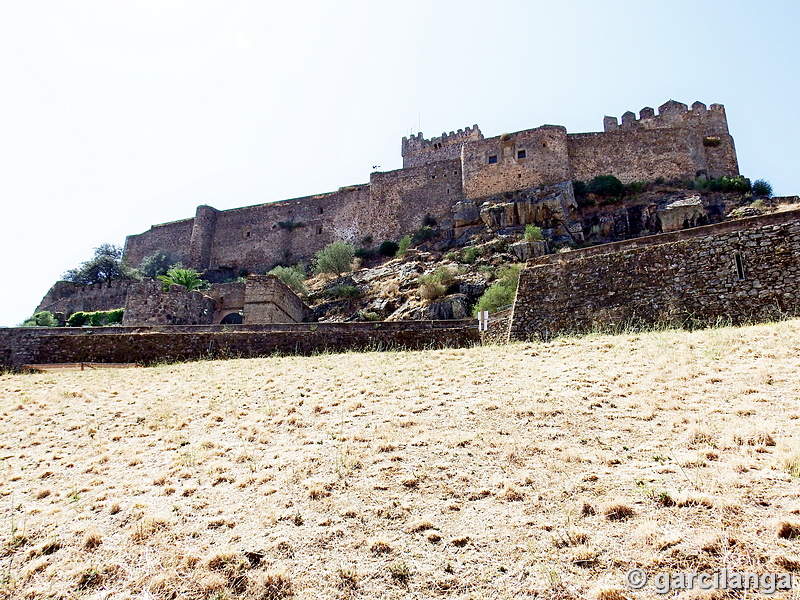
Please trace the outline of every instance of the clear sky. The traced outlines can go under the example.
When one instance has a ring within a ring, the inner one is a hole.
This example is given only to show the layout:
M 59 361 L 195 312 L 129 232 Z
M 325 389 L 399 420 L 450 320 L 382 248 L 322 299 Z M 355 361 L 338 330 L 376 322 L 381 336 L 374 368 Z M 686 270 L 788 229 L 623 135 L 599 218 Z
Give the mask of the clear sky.
M 571 132 L 602 130 L 602 117 L 659 105 L 668 100 L 725 104 L 743 175 L 770 180 L 777 195 L 800 194 L 796 147 L 800 132 L 796 98 L 800 97 L 800 4 L 796 0 L 728 1 L 481 0 L 189 1 L 0 1 L 0 325 L 14 326 L 26 318 L 59 275 L 93 256 L 93 248 L 105 242 L 123 244 L 126 235 L 143 232 L 154 224 L 193 216 L 198 203 L 224 209 L 334 190 L 345 185 L 367 182 L 374 164 L 387 171 L 401 167 L 400 138 L 420 129 L 427 138 L 477 123 L 487 137 L 549 123 L 563 125 Z

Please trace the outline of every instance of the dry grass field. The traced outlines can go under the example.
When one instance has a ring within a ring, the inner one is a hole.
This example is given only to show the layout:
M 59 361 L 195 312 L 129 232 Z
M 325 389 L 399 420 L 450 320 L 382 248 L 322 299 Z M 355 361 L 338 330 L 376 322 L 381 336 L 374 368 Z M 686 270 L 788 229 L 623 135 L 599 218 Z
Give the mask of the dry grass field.
M 564 338 L 549 342 L 435 351 L 350 354 L 188 363 L 131 370 L 0 376 L 0 598 L 166 599 L 391 598 L 651 598 L 654 590 L 628 591 L 623 580 L 627 569 L 713 571 L 723 567 L 774 573 L 800 569 L 800 320 L 751 327 Z M 681 594 L 677 597 L 752 597 L 752 593 Z

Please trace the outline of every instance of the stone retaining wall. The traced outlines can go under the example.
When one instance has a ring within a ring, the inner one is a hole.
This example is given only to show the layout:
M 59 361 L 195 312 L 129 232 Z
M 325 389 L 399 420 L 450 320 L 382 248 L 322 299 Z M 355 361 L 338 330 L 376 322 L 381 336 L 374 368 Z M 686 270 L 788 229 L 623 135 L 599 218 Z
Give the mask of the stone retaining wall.
M 325 351 L 337 352 L 380 348 L 403 349 L 421 349 L 431 347 L 464 347 L 479 343 L 480 339 L 475 322 L 471 319 L 460 321 L 371 322 L 367 323 L 313 323 L 269 325 L 142 327 L 66 328 L 16 328 L 0 329 L 0 368 L 17 369 L 26 364 L 86 362 L 133 363 L 149 364 L 164 361 L 210 358 L 251 357 L 275 354 L 308 354 Z
M 706 325 L 722 319 L 735 324 L 800 315 L 800 210 L 729 222 L 544 257 L 531 261 L 521 274 L 510 329 L 510 340 L 523 340 L 548 337 L 561 333 L 646 325 Z

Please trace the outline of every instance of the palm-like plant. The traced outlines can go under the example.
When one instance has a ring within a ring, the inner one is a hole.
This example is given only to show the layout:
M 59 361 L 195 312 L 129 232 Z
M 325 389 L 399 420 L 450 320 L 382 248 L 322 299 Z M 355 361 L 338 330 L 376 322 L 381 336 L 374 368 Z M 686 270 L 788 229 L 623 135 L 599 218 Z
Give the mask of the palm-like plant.
M 171 267 L 165 275 L 160 275 L 158 278 L 163 284 L 165 292 L 169 289 L 171 285 L 180 285 L 185 287 L 187 291 L 202 289 L 207 287 L 208 283 L 200 277 L 199 273 L 195 269 L 187 268 Z

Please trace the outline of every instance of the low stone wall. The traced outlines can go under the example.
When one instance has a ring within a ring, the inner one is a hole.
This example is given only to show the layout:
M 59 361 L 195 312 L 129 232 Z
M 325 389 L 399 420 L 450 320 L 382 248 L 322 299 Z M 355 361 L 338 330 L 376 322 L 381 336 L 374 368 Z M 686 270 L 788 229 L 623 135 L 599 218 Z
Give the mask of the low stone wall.
M 69 328 L 16 328 L 0 329 L 0 368 L 17 369 L 26 364 L 93 362 L 149 364 L 162 361 L 261 356 L 277 353 L 309 355 L 315 352 L 375 349 L 422 349 L 430 347 L 464 347 L 480 343 L 476 322 L 470 319 L 461 321 L 421 321 L 353 323 L 310 323 L 270 325 L 139 327 Z
M 510 340 L 523 340 L 548 337 L 564 332 L 580 332 L 633 325 L 707 325 L 723 318 L 735 324 L 800 315 L 800 211 L 789 211 L 611 244 L 535 259 L 522 271 L 511 320 Z
M 297 323 L 303 320 L 305 306 L 300 298 L 286 285 L 274 275 L 249 275 L 245 289 L 244 304 L 244 323 L 261 323 L 265 324 L 274 323 Z
M 482 333 L 481 337 L 484 344 L 504 344 L 508 342 L 508 337 L 511 318 L 513 311 L 513 306 L 490 315 L 486 331 Z

